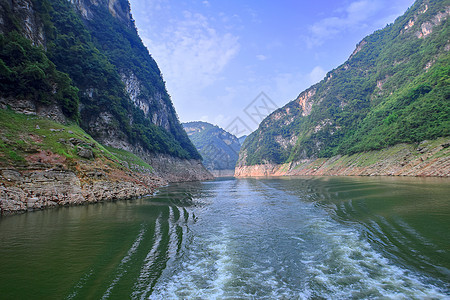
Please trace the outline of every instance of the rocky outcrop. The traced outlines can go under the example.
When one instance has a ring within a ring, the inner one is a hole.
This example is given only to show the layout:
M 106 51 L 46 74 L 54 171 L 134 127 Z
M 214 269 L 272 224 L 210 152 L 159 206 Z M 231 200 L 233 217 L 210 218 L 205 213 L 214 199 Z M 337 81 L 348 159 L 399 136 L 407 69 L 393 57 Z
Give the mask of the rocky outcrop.
M 140 152 L 140 150 L 134 152 L 145 161 L 152 166 L 156 175 L 157 175 L 169 182 L 199 181 L 213 179 L 212 174 L 205 168 L 200 160 L 189 159 L 183 159 L 165 154 L 158 153 Z
M 117 0 L 69 0 L 76 8 L 84 18 L 88 19 L 92 19 L 93 17 L 92 7 L 101 5 L 107 7 L 110 13 L 128 27 L 131 28 L 135 28 L 133 19 L 130 13 L 129 1 Z
M 117 178 L 102 171 L 94 171 L 79 173 L 71 170 L 54 168 L 50 169 L 30 169 L 24 170 L 12 169 L 4 169 L 0 171 L 0 213 L 3 215 L 23 211 L 70 205 L 76 205 L 106 201 L 128 199 L 146 195 L 152 194 L 158 186 L 166 185 L 165 181 L 153 175 L 147 174 L 141 174 L 138 176 L 124 173 L 120 174 L 115 173 Z
M 134 105 L 144 112 L 144 113 L 152 122 L 154 124 L 163 128 L 168 131 L 172 130 L 168 116 L 173 113 L 170 108 L 167 104 L 163 99 L 161 93 L 157 93 L 152 97 L 146 98 L 141 96 L 142 86 L 141 82 L 134 73 L 130 70 L 123 70 L 120 74 L 121 79 L 125 86 L 125 89 Z M 158 109 L 156 112 L 155 109 L 150 110 L 151 106 L 153 108 L 157 107 Z
M 311 112 L 313 102 L 311 98 L 315 95 L 316 90 L 314 89 L 310 89 L 303 92 L 298 96 L 297 100 L 299 104 L 299 105 L 302 109 L 302 116 L 308 116 Z
M 31 41 L 36 46 L 41 46 L 45 47 L 46 43 L 44 30 L 42 22 L 39 18 L 35 10 L 33 5 L 33 1 L 29 0 L 13 0 L 9 1 L 0 1 L 0 11 L 6 12 L 8 14 L 13 14 L 16 18 L 15 23 L 21 25 L 21 31 L 23 35 Z M 3 15 L 3 13 L 0 13 L 0 33 L 4 33 L 8 32 L 8 27 L 11 26 Z
M 264 164 L 248 166 L 242 165 L 238 166 L 235 171 L 235 177 L 283 176 L 406 176 L 435 177 L 450 177 L 450 138 L 446 137 L 433 141 L 425 141 L 417 145 L 401 144 L 378 151 L 372 151 L 346 156 L 336 156 L 329 158 L 308 159 L 282 164 Z
M 9 98 L 7 99 L 0 97 L 0 109 L 5 109 L 9 108 L 13 110 L 24 114 L 31 115 L 36 115 L 48 118 L 60 123 L 66 123 L 67 119 L 62 112 L 61 107 L 54 103 L 47 105 L 36 103 L 35 101 L 28 99 L 23 99 Z
M 85 165 L 72 170 L 54 164 L 46 168 L 40 167 L 16 168 L 12 167 L 0 169 L 0 214 L 4 215 L 24 211 L 54 207 L 92 203 L 105 201 L 129 199 L 152 194 L 156 188 L 163 186 L 170 182 L 208 180 L 214 178 L 203 166 L 199 160 L 185 160 L 167 155 L 160 155 L 149 158 L 155 171 L 142 173 L 123 170 L 117 170 L 103 169 L 91 166 Z

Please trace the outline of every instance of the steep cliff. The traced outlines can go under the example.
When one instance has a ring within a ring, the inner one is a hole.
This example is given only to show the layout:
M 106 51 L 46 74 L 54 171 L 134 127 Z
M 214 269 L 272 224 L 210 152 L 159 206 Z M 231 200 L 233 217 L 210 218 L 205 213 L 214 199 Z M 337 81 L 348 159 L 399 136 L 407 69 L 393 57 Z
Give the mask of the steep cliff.
M 13 211 L 134 197 L 152 193 L 156 187 L 170 182 L 211 179 L 212 175 L 202 166 L 201 157 L 187 136 L 179 121 L 157 64 L 151 57 L 139 38 L 126 0 L 86 0 L 76 1 L 54 0 L 0 0 L 0 213 Z
M 193 122 L 183 123 L 184 128 L 193 143 L 202 156 L 205 167 L 216 177 L 233 176 L 235 167 L 238 157 L 239 150 L 241 145 L 237 137 L 227 132 L 219 127 L 206 122 L 196 121 L 198 122 Z
M 172 181 L 211 179 L 211 176 L 200 163 L 201 157 L 185 133 L 179 121 L 156 62 L 152 59 L 139 37 L 132 18 L 128 1 L 124 0 L 75 0 L 71 1 L 57 0 L 1 0 L 0 25 L 1 41 L 3 45 L 0 68 L 2 88 L 0 96 L 0 105 L 19 111 L 49 117 L 60 122 L 77 121 L 83 129 L 102 144 L 129 151 L 148 159 L 155 166 L 154 171 Z M 29 39 L 32 45 L 27 45 L 21 37 Z M 17 52 L 22 56 L 21 61 L 15 59 Z M 13 88 L 17 84 L 22 88 L 18 91 Z M 30 83 L 36 86 L 30 91 Z M 30 67 L 23 68 L 24 63 Z
M 365 38 L 361 41 L 345 63 L 328 73 L 322 81 L 303 92 L 294 100 L 274 112 L 262 121 L 258 129 L 247 138 L 241 150 L 236 175 L 245 176 L 252 174 L 251 168 L 273 169 L 283 166 L 286 172 L 286 166 L 298 165 L 306 161 L 312 162 L 350 156 L 371 151 L 381 151 L 398 144 L 406 144 L 418 148 L 419 143 L 426 140 L 433 140 L 450 135 L 450 93 L 449 89 L 450 61 L 449 21 L 450 1 L 439 1 L 419 0 L 402 16 L 393 23 Z M 431 175 L 450 176 L 447 168 L 441 172 L 424 172 Z M 445 162 L 449 161 L 449 152 L 443 152 Z M 391 171 L 374 173 L 390 175 Z M 267 171 L 265 175 L 270 175 L 272 171 Z

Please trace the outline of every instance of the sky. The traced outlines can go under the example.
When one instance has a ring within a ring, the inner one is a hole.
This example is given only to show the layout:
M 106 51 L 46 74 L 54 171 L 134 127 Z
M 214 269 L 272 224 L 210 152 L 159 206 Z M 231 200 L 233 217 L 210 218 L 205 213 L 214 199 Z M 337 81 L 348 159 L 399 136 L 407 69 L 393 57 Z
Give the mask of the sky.
M 168 90 L 181 122 L 204 121 L 217 125 L 238 136 L 247 134 L 256 129 L 260 121 L 274 109 L 294 100 L 300 93 L 323 78 L 325 74 L 345 62 L 353 51 L 359 41 L 376 30 L 381 29 L 401 15 L 413 4 L 414 0 L 325 0 L 305 1 L 283 0 L 274 1 L 264 0 L 221 0 L 130 0 L 132 13 L 139 35 L 160 68 Z

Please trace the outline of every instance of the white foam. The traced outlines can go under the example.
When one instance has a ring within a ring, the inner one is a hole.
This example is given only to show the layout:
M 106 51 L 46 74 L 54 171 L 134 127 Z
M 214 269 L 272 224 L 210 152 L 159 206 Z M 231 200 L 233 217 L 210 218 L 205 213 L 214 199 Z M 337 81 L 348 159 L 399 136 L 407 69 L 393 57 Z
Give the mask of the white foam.
M 150 299 L 167 299 L 188 298 L 196 297 L 213 299 L 222 296 L 226 285 L 232 278 L 232 268 L 233 264 L 231 256 L 229 254 L 229 240 L 227 237 L 227 230 L 223 229 L 220 236 L 214 236 L 206 243 L 205 248 L 192 251 L 190 253 L 188 261 L 183 264 L 181 272 L 174 272 L 173 276 L 168 280 L 160 280 L 165 283 L 158 286 L 150 297 Z
M 85 273 L 76 285 L 75 284 L 74 291 L 66 298 L 68 299 L 72 299 L 76 297 L 79 291 L 80 290 L 82 289 L 93 273 L 93 272 L 92 268 L 89 272 Z
M 358 232 L 347 228 L 343 229 L 340 224 L 323 220 L 319 225 L 321 234 L 326 237 L 327 245 L 323 245 L 317 252 L 317 257 L 325 256 L 320 264 L 314 263 L 306 263 L 311 279 L 309 285 L 316 283 L 324 287 L 317 292 L 319 297 L 332 298 L 345 298 L 358 291 L 367 297 L 406 298 L 446 298 L 445 294 L 433 285 L 425 283 L 417 276 L 406 270 L 394 265 L 386 258 L 374 250 L 368 242 L 362 238 Z M 311 224 L 312 228 L 318 226 L 317 224 Z

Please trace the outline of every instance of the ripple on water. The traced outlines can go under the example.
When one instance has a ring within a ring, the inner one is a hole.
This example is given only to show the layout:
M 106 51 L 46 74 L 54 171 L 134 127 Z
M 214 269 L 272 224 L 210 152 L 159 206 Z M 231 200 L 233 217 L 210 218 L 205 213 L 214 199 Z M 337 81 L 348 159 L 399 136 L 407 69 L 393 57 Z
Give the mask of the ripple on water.
M 230 200 L 225 189 L 211 201 L 211 207 L 203 212 L 202 221 L 195 224 L 193 242 L 187 246 L 186 255 L 160 278 L 150 299 L 207 298 L 245 298 L 288 299 L 295 298 L 304 299 L 321 297 L 328 299 L 362 298 L 443 299 L 448 297 L 447 292 L 436 286 L 434 281 L 394 263 L 372 247 L 359 226 L 336 221 L 320 207 L 310 203 L 298 201 L 298 197 L 294 197 L 280 190 L 255 188 L 247 184 L 245 193 L 246 199 Z M 249 221 L 250 227 L 244 228 L 241 218 L 253 217 Z M 274 207 L 274 199 L 283 199 L 283 207 Z M 271 225 L 267 227 L 253 219 L 261 218 Z M 259 208 L 252 207 L 251 202 L 258 201 Z M 235 195 L 239 193 L 228 188 Z M 254 225 L 259 223 L 260 230 Z M 292 208 L 297 212 L 293 215 Z M 223 215 L 227 212 L 228 219 Z

